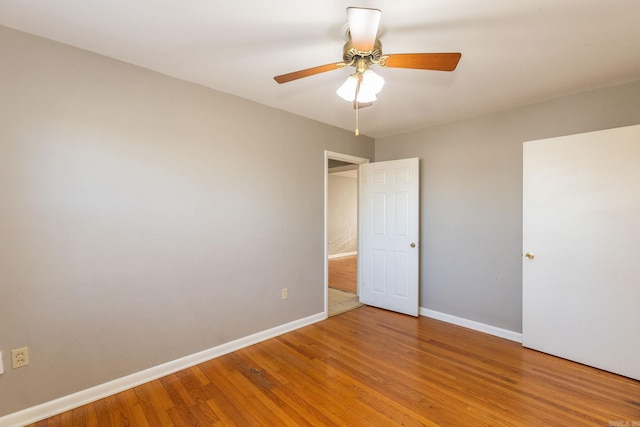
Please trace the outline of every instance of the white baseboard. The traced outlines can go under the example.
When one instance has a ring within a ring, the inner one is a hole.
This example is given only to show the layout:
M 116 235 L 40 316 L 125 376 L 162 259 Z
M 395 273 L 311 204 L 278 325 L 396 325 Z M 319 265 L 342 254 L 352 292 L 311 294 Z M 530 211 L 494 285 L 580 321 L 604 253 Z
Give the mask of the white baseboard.
M 326 319 L 326 313 L 323 312 L 260 332 L 187 356 L 84 390 L 32 407 L 0 417 L 0 426 L 24 426 L 109 396 L 218 357 L 263 341 Z
M 357 251 L 353 251 L 353 252 L 342 253 L 330 255 L 328 255 L 328 259 L 332 259 L 342 257 L 357 255 Z
M 422 307 L 418 310 L 420 315 L 460 326 L 488 334 L 520 343 L 522 343 L 522 334 L 520 333 L 477 322 Z

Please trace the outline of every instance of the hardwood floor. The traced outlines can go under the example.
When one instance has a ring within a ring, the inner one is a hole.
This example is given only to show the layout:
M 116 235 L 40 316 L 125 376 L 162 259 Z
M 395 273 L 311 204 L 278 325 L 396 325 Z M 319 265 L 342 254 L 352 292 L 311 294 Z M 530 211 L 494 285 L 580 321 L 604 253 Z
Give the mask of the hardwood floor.
M 640 382 L 523 348 L 520 344 L 423 317 L 415 318 L 364 306 L 321 322 L 252 346 L 37 423 L 33 426 L 209 426 L 218 425 L 259 426 L 332 425 L 347 426 L 434 425 L 457 426 L 499 425 L 514 426 L 640 426 Z
M 339 257 L 328 260 L 328 279 L 329 287 L 351 293 L 356 294 L 357 292 L 357 255 L 353 255 L 351 256 Z

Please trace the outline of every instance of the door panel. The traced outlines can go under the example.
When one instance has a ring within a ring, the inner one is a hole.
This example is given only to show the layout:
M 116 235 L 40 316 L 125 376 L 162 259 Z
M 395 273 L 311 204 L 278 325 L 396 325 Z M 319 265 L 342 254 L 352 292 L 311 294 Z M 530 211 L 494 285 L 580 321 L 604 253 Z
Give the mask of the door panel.
M 524 143 L 523 253 L 530 253 L 523 260 L 523 345 L 538 350 L 640 380 L 640 341 L 638 335 L 640 328 L 640 210 L 640 125 L 610 130 Z
M 360 253 L 361 271 L 360 294 L 362 303 L 400 312 L 414 316 L 418 316 L 419 216 L 419 162 L 417 158 L 383 162 L 379 162 L 362 165 L 362 204 L 360 214 L 362 225 L 362 235 Z

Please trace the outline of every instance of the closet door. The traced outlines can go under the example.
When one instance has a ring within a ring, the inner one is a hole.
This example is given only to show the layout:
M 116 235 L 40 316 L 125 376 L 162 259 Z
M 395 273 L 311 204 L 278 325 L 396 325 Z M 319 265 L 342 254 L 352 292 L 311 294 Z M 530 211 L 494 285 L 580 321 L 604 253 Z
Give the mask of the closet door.
M 640 125 L 524 143 L 523 248 L 523 345 L 538 350 L 640 380 L 640 217 Z

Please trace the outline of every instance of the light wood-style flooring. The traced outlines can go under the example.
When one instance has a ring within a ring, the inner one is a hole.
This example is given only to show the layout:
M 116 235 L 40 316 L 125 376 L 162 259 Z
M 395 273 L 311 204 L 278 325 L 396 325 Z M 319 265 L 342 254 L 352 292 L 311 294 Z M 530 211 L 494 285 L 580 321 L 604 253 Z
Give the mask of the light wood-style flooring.
M 353 255 L 349 256 L 341 257 L 330 259 L 328 261 L 328 287 L 355 294 L 357 293 L 357 255 Z
M 418 426 L 584 426 L 637 425 L 640 421 L 640 382 L 523 348 L 520 344 L 423 317 L 415 318 L 365 306 L 221 357 L 34 424 L 38 427 L 51 426 L 391 426 L 399 425 Z M 602 351 L 625 351 L 621 348 Z
M 333 316 L 359 307 L 362 305 L 357 294 L 357 255 L 334 258 L 328 260 L 328 282 L 329 286 L 328 293 L 328 316 Z
M 329 288 L 328 291 L 328 316 L 334 316 L 359 307 L 362 306 L 357 295 L 347 292 L 341 291 L 337 289 Z

